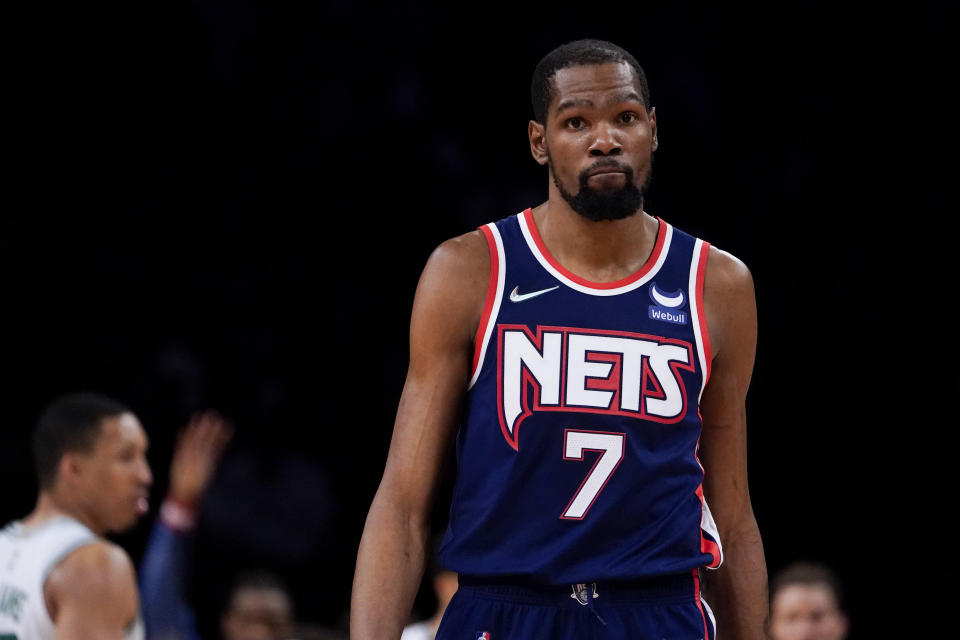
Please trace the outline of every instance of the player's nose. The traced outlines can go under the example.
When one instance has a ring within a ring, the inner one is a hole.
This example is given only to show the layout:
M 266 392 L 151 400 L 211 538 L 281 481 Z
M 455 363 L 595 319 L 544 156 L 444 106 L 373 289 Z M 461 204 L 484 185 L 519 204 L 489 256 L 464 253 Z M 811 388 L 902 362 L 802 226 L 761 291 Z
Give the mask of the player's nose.
M 137 480 L 144 485 L 152 485 L 153 479 L 152 472 L 147 461 L 143 458 L 137 466 Z
M 589 152 L 591 156 L 597 156 L 618 155 L 622 153 L 623 147 L 616 128 L 607 124 L 601 123 L 594 128 L 595 136 L 589 148 Z
M 804 621 L 796 628 L 796 640 L 818 640 L 820 637 L 816 625 L 809 621 Z

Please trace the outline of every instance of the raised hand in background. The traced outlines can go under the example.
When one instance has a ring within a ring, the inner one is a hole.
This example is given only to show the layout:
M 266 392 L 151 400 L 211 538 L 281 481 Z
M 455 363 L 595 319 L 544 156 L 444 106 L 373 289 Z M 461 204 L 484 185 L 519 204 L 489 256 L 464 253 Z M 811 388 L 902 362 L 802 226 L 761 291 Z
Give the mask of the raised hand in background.
M 140 579 L 142 599 L 141 603 L 147 637 L 175 640 L 199 640 L 192 608 L 186 597 L 186 584 L 189 574 L 190 560 L 189 541 L 195 524 L 199 504 L 210 483 L 222 454 L 234 431 L 227 421 L 214 411 L 207 411 L 193 416 L 179 434 L 170 469 L 170 484 L 141 563 Z
M 171 465 L 170 476 L 169 498 L 188 508 L 195 508 L 206 490 L 222 453 L 232 436 L 233 430 L 229 423 L 215 411 L 207 411 L 193 416 L 189 422 L 179 434 Z

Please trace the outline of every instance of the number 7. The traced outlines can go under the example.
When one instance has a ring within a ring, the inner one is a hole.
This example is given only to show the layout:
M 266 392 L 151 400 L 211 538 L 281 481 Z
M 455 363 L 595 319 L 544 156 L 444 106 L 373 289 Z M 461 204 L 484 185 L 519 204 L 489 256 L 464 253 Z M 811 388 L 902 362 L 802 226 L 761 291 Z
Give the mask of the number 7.
M 595 451 L 601 454 L 569 503 L 560 518 L 564 519 L 581 520 L 590 508 L 598 495 L 614 472 L 623 458 L 625 433 L 589 431 L 566 429 L 564 436 L 564 459 L 582 461 L 584 457 L 584 451 Z

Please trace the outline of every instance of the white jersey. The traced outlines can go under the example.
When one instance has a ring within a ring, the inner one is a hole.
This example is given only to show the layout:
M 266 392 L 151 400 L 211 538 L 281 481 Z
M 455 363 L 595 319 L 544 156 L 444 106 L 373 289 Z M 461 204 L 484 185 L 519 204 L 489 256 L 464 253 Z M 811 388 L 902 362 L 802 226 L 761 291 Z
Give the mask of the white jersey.
M 96 542 L 101 539 L 77 520 L 66 516 L 57 516 L 36 526 L 28 527 L 17 521 L 10 523 L 0 531 L 0 638 L 15 640 L 54 640 L 54 624 L 47 609 L 43 593 L 44 584 L 51 571 L 69 554 L 80 547 Z M 125 640 L 144 640 L 143 622 L 138 614 L 134 623 L 125 635 Z

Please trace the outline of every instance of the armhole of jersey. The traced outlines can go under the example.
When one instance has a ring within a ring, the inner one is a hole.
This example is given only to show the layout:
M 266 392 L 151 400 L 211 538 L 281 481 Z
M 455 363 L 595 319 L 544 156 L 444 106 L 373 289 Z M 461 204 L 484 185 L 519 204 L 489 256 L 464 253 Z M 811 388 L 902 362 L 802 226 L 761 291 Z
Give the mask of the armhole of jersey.
M 100 541 L 96 536 L 84 536 L 72 541 L 64 547 L 44 569 L 41 574 L 40 585 L 40 594 L 42 601 L 42 610 L 46 619 L 50 622 L 51 627 L 55 626 L 55 622 L 47 608 L 45 596 L 45 585 L 46 581 L 55 568 L 67 558 L 71 554 L 78 549 Z
M 691 303 L 693 319 L 693 329 L 696 337 L 698 357 L 701 365 L 702 381 L 700 392 L 698 396 L 698 403 L 706 386 L 711 370 L 712 354 L 705 310 L 703 305 L 704 283 L 707 258 L 709 254 L 710 244 L 697 238 L 691 263 L 689 289 L 691 293 Z
M 484 306 L 480 321 L 474 341 L 474 354 L 470 381 L 467 388 L 471 389 L 479 378 L 491 333 L 498 313 L 504 285 L 505 263 L 502 240 L 495 224 L 490 223 L 479 228 L 487 242 L 490 256 L 490 270 L 488 288 Z

